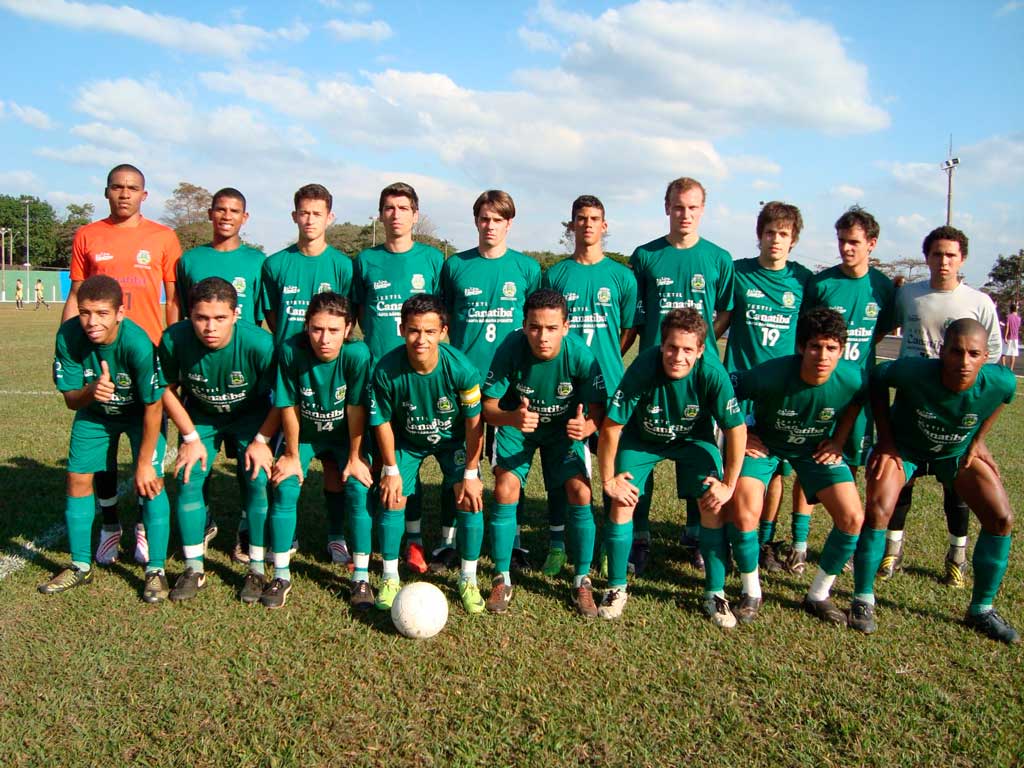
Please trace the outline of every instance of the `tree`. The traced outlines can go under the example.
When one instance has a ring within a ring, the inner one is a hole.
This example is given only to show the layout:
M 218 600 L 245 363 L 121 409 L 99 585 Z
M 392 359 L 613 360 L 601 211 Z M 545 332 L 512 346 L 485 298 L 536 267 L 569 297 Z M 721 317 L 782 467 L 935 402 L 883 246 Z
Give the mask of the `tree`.
M 8 259 L 13 259 L 13 263 L 20 264 L 25 262 L 25 202 L 29 202 L 29 258 L 33 266 L 55 266 L 56 256 L 56 243 L 55 239 L 57 223 L 56 213 L 50 204 L 35 197 L 24 195 L 17 197 L 6 195 L 0 195 L 0 227 L 7 228 L 13 232 L 14 254 L 7 254 Z
M 66 268 L 70 266 L 74 236 L 79 228 L 91 222 L 94 215 L 94 207 L 92 203 L 78 204 L 70 203 L 66 207 L 65 219 L 57 224 L 55 233 L 56 243 L 56 250 L 54 266 Z
M 890 262 L 884 262 L 879 259 L 871 259 L 870 263 L 893 280 L 901 276 L 908 282 L 914 282 L 925 278 L 929 274 L 926 262 L 920 257 L 902 257 Z
M 333 224 L 326 229 L 325 236 L 328 244 L 337 249 L 353 257 L 363 250 L 372 246 L 373 242 L 373 229 L 371 225 L 359 225 L 348 222 Z M 377 237 L 382 241 L 383 237 L 382 233 L 378 228 Z
M 995 263 L 989 273 L 987 282 L 982 289 L 992 297 L 1001 313 L 1005 313 L 1009 304 L 1013 303 L 1020 307 L 1021 299 L 1024 294 L 1024 249 L 1020 249 L 1016 254 L 1008 256 L 998 255 Z
M 165 204 L 165 214 L 161 220 L 176 231 L 183 226 L 208 222 L 208 211 L 212 202 L 212 193 L 202 187 L 181 181 Z

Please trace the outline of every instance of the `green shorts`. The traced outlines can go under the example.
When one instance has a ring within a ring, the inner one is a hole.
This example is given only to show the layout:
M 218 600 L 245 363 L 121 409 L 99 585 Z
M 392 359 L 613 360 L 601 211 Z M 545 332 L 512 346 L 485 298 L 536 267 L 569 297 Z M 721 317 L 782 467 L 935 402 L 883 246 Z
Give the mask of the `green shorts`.
M 464 444 L 443 443 L 428 449 L 424 449 L 407 445 L 396 446 L 395 452 L 397 465 L 402 479 L 403 497 L 413 493 L 421 464 L 429 456 L 435 456 L 443 474 L 442 487 L 449 488 L 462 481 L 466 463 L 466 452 Z
M 912 458 L 900 451 L 900 456 L 903 462 L 905 479 L 908 483 L 913 477 L 931 475 L 944 485 L 951 486 L 959 473 L 962 456 L 949 457 L 938 459 L 920 459 L 916 457 Z
M 137 421 L 125 421 L 102 419 L 86 410 L 81 410 L 76 413 L 70 436 L 67 472 L 87 474 L 103 471 L 107 468 L 107 458 L 111 445 L 116 446 L 120 435 L 126 434 L 130 442 L 133 460 L 137 462 L 142 436 L 142 421 L 140 417 Z M 151 463 L 160 478 L 164 473 L 163 466 L 166 444 L 163 434 L 158 433 L 157 444 Z
M 677 473 L 677 489 L 680 498 L 699 498 L 707 489 L 705 477 L 721 478 L 723 473 L 721 454 L 714 444 L 698 440 L 687 440 L 667 445 L 651 443 L 633 438 L 623 433 L 615 459 L 615 473 L 629 472 L 634 476 L 630 482 L 642 492 L 648 476 L 659 462 L 666 459 L 675 460 Z
M 745 456 L 741 470 L 741 477 L 747 477 L 759 480 L 766 486 L 779 469 L 781 463 L 788 461 L 797 475 L 809 503 L 817 503 L 817 493 L 821 490 L 835 484 L 855 481 L 850 467 L 844 462 L 829 465 L 820 463 L 809 457 L 784 459 L 770 455 L 764 458 Z
M 843 447 L 843 459 L 850 467 L 860 467 L 866 465 L 868 455 L 874 442 L 874 432 L 872 415 L 869 407 L 865 404 L 858 416 L 847 440 Z
M 218 451 L 223 447 L 226 454 L 233 454 L 239 462 L 244 463 L 245 451 L 265 419 L 266 414 L 253 413 L 242 416 L 235 420 L 218 425 L 213 425 L 194 422 L 195 428 L 207 451 L 207 466 L 204 472 L 200 463 L 196 463 L 191 470 L 189 482 L 193 484 L 197 482 L 203 482 L 212 469 Z M 177 480 L 182 482 L 184 467 L 178 473 Z
M 540 449 L 544 484 L 547 491 L 561 487 L 570 479 L 577 476 L 590 477 L 590 453 L 583 442 L 572 440 L 565 435 L 537 442 L 518 430 L 501 426 L 497 431 L 495 442 L 495 466 L 513 473 L 525 489 L 535 450 Z

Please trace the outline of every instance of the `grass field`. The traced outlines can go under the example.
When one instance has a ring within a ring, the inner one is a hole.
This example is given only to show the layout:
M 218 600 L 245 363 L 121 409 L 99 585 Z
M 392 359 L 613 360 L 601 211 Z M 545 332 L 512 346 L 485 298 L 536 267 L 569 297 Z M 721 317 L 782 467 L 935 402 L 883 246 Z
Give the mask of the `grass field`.
M 414 643 L 396 634 L 386 615 L 353 615 L 347 605 L 346 577 L 324 556 L 325 526 L 319 472 L 311 473 L 301 504 L 292 597 L 281 612 L 243 606 L 236 598 L 243 572 L 228 559 L 239 507 L 234 479 L 220 463 L 215 476 L 213 509 L 221 528 L 208 560 L 209 586 L 192 604 L 149 606 L 141 602 L 142 572 L 133 562 L 99 570 L 94 585 L 56 597 L 39 596 L 34 587 L 68 558 L 62 533 L 67 433 L 72 416 L 51 386 L 50 363 L 58 311 L 18 313 L 4 305 L 0 314 L 0 548 L 7 569 L 0 585 L 0 766 L 184 765 L 199 766 L 681 765 L 690 761 L 731 766 L 1004 766 L 1024 764 L 1024 649 L 996 644 L 961 626 L 969 594 L 939 584 L 946 541 L 940 494 L 932 479 L 919 484 L 909 524 L 906 572 L 879 587 L 879 633 L 869 637 L 825 626 L 798 610 L 809 577 L 784 576 L 766 583 L 766 603 L 758 623 L 725 634 L 709 625 L 700 612 L 701 577 L 679 563 L 680 504 L 673 499 L 671 468 L 659 469 L 654 516 L 654 563 L 646 577 L 631 584 L 631 600 L 620 622 L 586 622 L 570 612 L 567 571 L 559 581 L 537 575 L 522 579 L 509 615 L 467 617 L 456 602 L 454 579 L 437 581 L 453 598 L 450 624 L 436 639 Z M 1024 500 L 1024 456 L 1021 451 L 1024 399 L 1009 406 L 990 440 L 1015 505 Z M 1024 556 L 1016 545 L 997 608 L 1024 631 Z M 536 562 L 544 560 L 546 527 L 538 472 L 532 475 L 524 534 Z M 435 540 L 438 472 L 432 462 L 426 474 L 425 533 Z M 815 560 L 827 530 L 824 513 L 815 515 L 809 552 Z M 838 603 L 847 606 L 853 579 L 846 574 L 837 581 Z M 122 497 L 122 517 L 134 521 L 133 500 Z M 177 559 L 168 565 L 172 581 L 183 567 Z M 788 533 L 789 512 L 784 510 L 779 531 Z M 737 595 L 738 580 L 730 575 L 727 590 Z

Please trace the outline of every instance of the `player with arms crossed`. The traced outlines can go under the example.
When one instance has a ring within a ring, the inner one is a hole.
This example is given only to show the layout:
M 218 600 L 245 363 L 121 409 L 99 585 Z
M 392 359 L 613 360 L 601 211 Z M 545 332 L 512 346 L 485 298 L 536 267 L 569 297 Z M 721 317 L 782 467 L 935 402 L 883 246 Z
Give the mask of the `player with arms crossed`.
M 142 216 L 141 207 L 148 195 L 143 173 L 133 165 L 124 164 L 114 167 L 108 174 L 104 193 L 111 213 L 105 218 L 82 227 L 74 235 L 70 270 L 71 288 L 63 310 L 62 322 L 78 316 L 77 292 L 83 280 L 93 275 L 102 274 L 111 276 L 121 285 L 125 316 L 144 329 L 154 346 L 159 343 L 164 324 L 171 325 L 180 318 L 176 286 L 176 267 L 181 255 L 180 245 L 174 230 Z M 117 559 L 122 530 L 117 513 L 117 441 L 112 441 L 106 469 L 95 472 L 95 485 L 103 520 L 96 558 L 97 563 L 110 564 Z M 136 526 L 135 560 L 143 564 L 149 559 L 145 527 L 141 523 Z M 162 288 L 166 299 L 163 311 L 160 306 Z
M 400 332 L 402 303 L 412 296 L 420 293 L 439 294 L 439 283 L 444 257 L 435 247 L 413 241 L 413 230 L 419 219 L 419 199 L 414 187 L 398 181 L 384 188 L 379 197 L 379 216 L 384 228 L 384 242 L 359 253 L 354 263 L 352 298 L 355 313 L 374 361 L 378 361 L 389 351 L 405 344 Z M 428 569 L 422 543 L 420 482 L 418 476 L 416 490 L 409 493 L 405 524 L 407 537 L 406 564 L 413 572 L 424 573 Z M 447 544 L 453 543 L 455 510 L 453 498 L 447 492 L 442 500 L 443 538 Z M 338 520 L 331 518 L 331 555 L 335 562 L 344 561 L 345 553 L 340 551 Z
M 483 418 L 498 429 L 495 440 L 495 505 L 490 518 L 492 556 L 497 572 L 485 607 L 496 614 L 506 611 L 512 596 L 510 565 L 516 526 L 516 507 L 525 487 L 535 451 L 540 450 L 545 489 L 549 494 L 562 487 L 567 508 L 560 516 L 570 522 L 571 560 L 575 569 L 573 587 L 574 605 L 583 616 L 597 616 L 589 574 L 596 532 L 591 504 L 589 453 L 584 441 L 596 432 L 603 416 L 606 394 L 599 365 L 583 340 L 569 333 L 568 309 L 562 292 L 549 288 L 536 291 L 526 299 L 523 331 L 510 334 L 496 351 L 483 392 Z M 519 399 L 518 408 L 502 409 L 501 400 L 508 394 Z
M 603 239 L 607 231 L 604 206 L 598 198 L 590 195 L 582 195 L 572 203 L 571 221 L 574 237 L 574 252 L 572 256 L 551 266 L 543 275 L 543 285 L 560 291 L 565 297 L 568 309 L 570 333 L 583 339 L 597 360 L 606 390 L 614 391 L 623 374 L 622 345 L 628 331 L 633 326 L 637 299 L 635 278 L 627 267 L 605 256 L 603 252 Z M 556 576 L 566 562 L 565 543 L 565 521 L 558 516 L 560 505 L 553 502 L 562 489 L 550 489 L 549 550 L 542 569 L 545 575 Z M 596 434 L 589 439 L 590 450 L 597 452 Z
M 945 332 L 939 359 L 903 358 L 880 365 L 871 375 L 871 396 L 878 437 L 869 462 L 866 517 L 855 557 L 855 584 L 850 626 L 868 634 L 876 630 L 873 581 L 882 557 L 884 531 L 902 488 L 916 472 L 932 474 L 944 485 L 952 485 L 977 516 L 982 526 L 973 554 L 974 581 L 972 599 L 964 622 L 970 627 L 997 641 L 1019 643 L 1018 632 L 992 608 L 1007 566 L 1011 544 L 1012 508 L 997 466 L 984 441 L 1005 405 L 1013 400 L 1016 390 L 1015 376 L 1005 367 L 987 363 L 989 330 L 973 318 L 954 319 Z M 889 406 L 889 389 L 895 389 L 894 402 Z
M 406 491 L 412 489 L 421 464 L 430 455 L 436 456 L 443 475 L 442 492 L 446 486 L 453 490 L 457 506 L 457 539 L 462 565 L 459 589 L 463 604 L 469 613 L 479 613 L 484 607 L 475 576 L 483 535 L 483 487 L 478 475 L 483 439 L 479 371 L 465 355 L 440 339 L 448 330 L 446 312 L 438 297 L 422 293 L 407 300 L 402 306 L 402 331 L 406 344 L 386 354 L 377 364 L 373 376 L 374 411 L 369 420 L 384 464 L 380 485 L 379 540 L 383 561 L 383 578 L 375 604 L 378 609 L 389 610 L 399 590 L 398 558 L 403 530 Z
M 325 487 L 343 485 L 343 510 L 352 538 L 354 567 L 350 603 L 355 609 L 368 609 L 374 602 L 368 571 L 371 545 L 372 523 L 367 497 L 372 481 L 365 440 L 371 399 L 369 386 L 372 364 L 369 349 L 363 341 L 345 341 L 354 319 L 347 299 L 331 291 L 313 297 L 307 310 L 306 331 L 287 340 L 277 351 L 278 366 L 274 402 L 280 410 L 285 439 L 284 453 L 277 459 L 272 476 L 275 487 L 270 515 L 275 564 L 275 579 L 259 594 L 260 579 L 251 575 L 250 600 L 259 599 L 269 608 L 281 607 L 290 591 L 290 544 L 295 533 L 300 487 L 311 460 L 318 456 L 324 467 Z
M 268 509 L 267 484 L 273 458 L 268 443 L 279 427 L 279 414 L 272 409 L 269 395 L 273 379 L 273 336 L 249 322 L 238 320 L 236 291 L 228 281 L 213 276 L 202 280 L 190 289 L 190 317 L 169 327 L 163 335 L 158 352 L 168 384 L 163 396 L 164 407 L 181 435 L 175 469 L 178 476 L 177 516 L 186 565 L 169 596 L 172 601 L 192 600 L 206 584 L 204 531 L 206 518 L 203 487 L 220 446 L 232 446 L 232 452 L 244 461 L 246 516 L 251 525 L 249 572 L 261 572 L 263 567 L 262 541 Z
M 161 432 L 163 380 L 155 348 L 144 330 L 125 317 L 122 289 L 114 277 L 98 275 L 83 279 L 76 292 L 76 317 L 62 323 L 56 338 L 53 378 L 69 409 L 76 411 L 70 437 L 65 514 L 72 564 L 38 587 L 43 594 L 56 594 L 92 581 L 90 542 L 94 517 L 93 474 L 106 467 L 110 444 L 115 444 L 122 433 L 128 435 L 135 464 L 134 487 L 143 502 L 143 522 L 150 535 L 142 599 L 150 603 L 161 602 L 169 593 L 164 569 L 169 533 L 169 505 L 162 478 L 165 440 Z
M 729 535 L 743 587 L 736 614 L 737 619 L 746 624 L 756 620 L 762 601 L 759 578 L 757 533 L 766 487 L 784 459 L 793 466 L 811 503 L 820 501 L 833 520 L 833 526 L 823 548 L 819 567 L 802 604 L 807 612 L 825 621 L 845 625 L 847 616 L 830 601 L 831 585 L 854 552 L 864 513 L 852 472 L 842 458 L 842 447 L 858 416 L 867 391 L 867 372 L 855 363 L 841 359 L 847 340 L 846 323 L 837 311 L 821 307 L 800 316 L 796 331 L 797 354 L 766 361 L 749 369 L 732 373 L 737 399 L 751 402 L 755 425 L 748 434 L 746 454 L 730 511 Z M 720 626 L 735 625 L 725 617 Z
M 598 614 L 607 619 L 619 618 L 627 600 L 627 561 L 632 539 L 632 516 L 642 494 L 646 478 L 660 460 L 671 459 L 684 469 L 677 478 L 682 497 L 698 499 L 701 518 L 700 543 L 705 566 L 705 610 L 710 619 L 729 610 L 724 597 L 725 565 L 724 506 L 732 496 L 742 465 L 747 431 L 728 376 L 716 354 L 705 354 L 706 323 L 694 307 L 671 310 L 660 322 L 659 346 L 642 351 L 625 373 L 609 404 L 599 437 L 599 458 L 604 491 L 612 500 L 604 535 L 608 564 L 608 584 Z M 713 435 L 713 420 L 725 434 L 726 469 Z

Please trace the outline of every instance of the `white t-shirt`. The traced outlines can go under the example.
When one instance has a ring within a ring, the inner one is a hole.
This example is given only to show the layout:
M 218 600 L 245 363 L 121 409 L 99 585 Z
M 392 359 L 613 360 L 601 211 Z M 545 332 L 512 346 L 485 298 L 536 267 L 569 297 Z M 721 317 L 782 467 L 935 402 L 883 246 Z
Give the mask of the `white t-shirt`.
M 996 308 L 990 297 L 983 293 L 962 283 L 949 292 L 932 289 L 928 280 L 903 285 L 896 295 L 896 322 L 903 328 L 899 357 L 938 357 L 946 328 L 954 319 L 971 318 L 978 320 L 988 331 L 989 363 L 998 363 L 1002 352 L 1001 335 Z

